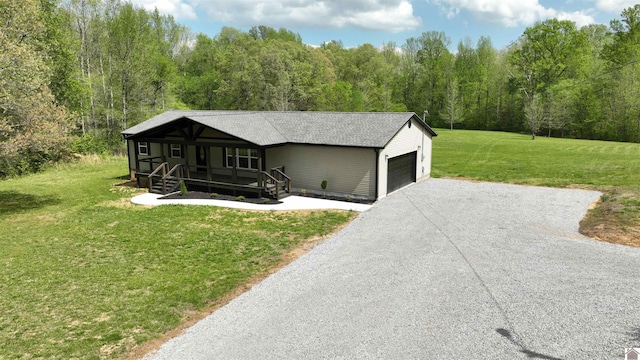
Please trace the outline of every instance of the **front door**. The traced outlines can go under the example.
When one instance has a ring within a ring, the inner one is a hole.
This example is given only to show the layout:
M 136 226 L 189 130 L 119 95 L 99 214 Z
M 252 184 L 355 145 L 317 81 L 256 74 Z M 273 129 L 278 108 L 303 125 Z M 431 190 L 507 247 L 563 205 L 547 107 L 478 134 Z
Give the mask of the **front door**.
M 196 146 L 196 158 L 197 172 L 207 172 L 207 148 L 202 146 Z

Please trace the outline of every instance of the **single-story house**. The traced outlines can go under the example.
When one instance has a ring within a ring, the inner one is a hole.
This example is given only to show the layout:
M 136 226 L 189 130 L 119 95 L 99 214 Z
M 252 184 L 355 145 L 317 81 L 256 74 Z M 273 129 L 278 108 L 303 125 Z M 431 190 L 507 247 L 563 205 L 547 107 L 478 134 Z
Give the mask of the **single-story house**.
M 282 197 L 293 191 L 327 192 L 371 200 L 378 199 L 406 185 L 428 177 L 431 169 L 432 137 L 437 136 L 436 132 L 414 113 L 269 112 L 261 111 L 168 111 L 121 132 L 128 144 L 129 166 L 131 177 L 154 192 L 165 193 L 176 190 L 181 179 L 188 186 L 256 193 L 262 196 Z M 321 187 L 324 180 L 327 188 Z

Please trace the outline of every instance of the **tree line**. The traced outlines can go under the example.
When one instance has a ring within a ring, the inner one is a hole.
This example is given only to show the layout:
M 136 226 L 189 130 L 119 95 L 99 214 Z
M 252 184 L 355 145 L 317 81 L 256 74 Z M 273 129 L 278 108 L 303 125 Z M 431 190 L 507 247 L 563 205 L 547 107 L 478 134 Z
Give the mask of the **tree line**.
M 120 131 L 168 109 L 220 109 L 294 111 L 411 111 L 424 115 L 431 126 L 521 132 L 539 135 L 640 142 L 640 87 L 635 79 L 640 73 L 640 4 L 627 9 L 608 25 L 590 25 L 580 28 L 570 21 L 551 19 L 529 26 L 519 38 L 503 49 L 495 49 L 489 37 L 481 37 L 475 45 L 468 37 L 454 45 L 444 32 L 431 31 L 408 39 L 402 44 L 388 42 L 379 47 L 368 44 L 349 49 L 337 40 L 314 46 L 306 45 L 300 35 L 289 30 L 258 26 L 245 31 L 226 27 L 213 37 L 193 33 L 168 15 L 148 11 L 121 0 L 1 0 L 0 5 L 0 125 L 0 177 L 34 171 L 73 152 L 105 151 L 121 143 Z

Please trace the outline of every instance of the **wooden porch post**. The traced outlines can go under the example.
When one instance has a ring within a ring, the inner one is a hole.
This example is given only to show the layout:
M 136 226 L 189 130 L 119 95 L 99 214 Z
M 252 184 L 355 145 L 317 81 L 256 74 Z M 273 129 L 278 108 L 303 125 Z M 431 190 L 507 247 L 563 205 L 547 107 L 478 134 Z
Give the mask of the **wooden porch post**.
M 258 168 L 257 179 L 257 183 L 259 187 L 263 187 L 262 179 L 263 163 L 263 158 L 264 154 L 262 149 L 258 149 Z
M 208 192 L 211 192 L 211 183 L 212 179 L 211 162 L 211 147 L 207 145 L 205 148 L 205 159 L 207 166 L 206 170 L 207 172 L 207 177 L 206 177 L 208 182 L 207 185 Z
M 232 168 L 232 181 L 233 183 L 237 183 L 237 166 L 236 149 L 235 147 L 231 147 L 232 157 L 232 163 L 233 167 Z
M 206 159 L 207 167 L 207 181 L 212 181 L 212 177 L 211 160 L 211 148 L 210 146 L 206 146 L 205 159 Z
M 186 177 L 189 178 L 190 178 L 189 156 L 189 146 L 185 144 L 180 146 L 184 146 L 184 160 L 186 168 Z M 197 157 L 197 154 L 196 155 Z
M 133 142 L 134 146 L 134 155 L 135 167 L 135 171 L 136 173 L 139 172 L 140 168 L 139 164 L 138 147 L 138 143 L 135 139 Z M 128 144 L 129 144 L 128 140 L 127 143 Z

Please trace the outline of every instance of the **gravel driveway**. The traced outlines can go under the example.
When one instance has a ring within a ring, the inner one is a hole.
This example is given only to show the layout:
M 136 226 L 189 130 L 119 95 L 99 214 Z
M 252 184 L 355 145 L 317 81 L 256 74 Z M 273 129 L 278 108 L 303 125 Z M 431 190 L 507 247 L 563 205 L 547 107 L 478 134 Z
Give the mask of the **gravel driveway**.
M 624 347 L 640 347 L 640 249 L 598 242 L 577 233 L 579 221 L 600 194 L 592 191 L 568 190 L 439 179 L 430 179 L 394 193 L 360 216 L 341 232 L 164 345 L 152 359 L 528 359 L 623 359 Z

